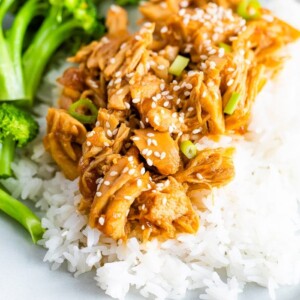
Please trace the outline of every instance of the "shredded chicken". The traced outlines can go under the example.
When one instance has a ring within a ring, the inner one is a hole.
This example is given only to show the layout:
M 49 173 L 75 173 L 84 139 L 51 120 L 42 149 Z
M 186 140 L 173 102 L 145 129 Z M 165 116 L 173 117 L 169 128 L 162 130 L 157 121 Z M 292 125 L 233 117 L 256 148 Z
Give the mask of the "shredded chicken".
M 144 22 L 136 33 L 130 34 L 127 29 L 128 18 L 125 9 L 115 6 L 109 10 L 106 22 L 108 30 L 106 35 L 79 50 L 77 54 L 68 60 L 78 65 L 67 69 L 58 82 L 64 87 L 59 100 L 60 109 L 50 109 L 47 119 L 48 133 L 44 140 L 46 147 L 69 180 L 79 176 L 79 188 L 82 197 L 77 210 L 88 215 L 90 226 L 117 240 L 135 236 L 144 241 L 153 238 L 173 238 L 178 233 L 197 233 L 200 222 L 196 209 L 205 209 L 202 200 L 209 195 L 214 188 L 219 188 L 230 182 L 234 178 L 233 148 L 197 149 L 194 157 L 188 159 L 180 149 L 182 142 L 189 141 L 195 145 L 200 145 L 203 137 L 217 140 L 220 135 L 242 134 L 246 132 L 253 103 L 266 81 L 278 72 L 284 59 L 278 50 L 300 37 L 300 32 L 272 15 L 270 11 L 261 8 L 261 17 L 248 21 L 235 13 L 239 0 L 165 0 L 152 0 L 141 4 L 140 9 Z M 98 121 L 85 127 L 66 113 L 71 104 L 81 98 L 89 98 L 98 108 Z M 169 73 L 170 67 L 178 55 L 189 58 L 188 65 L 178 77 Z M 223 113 L 234 92 L 239 95 L 239 100 L 232 114 Z M 231 49 L 227 52 L 220 43 L 224 43 Z

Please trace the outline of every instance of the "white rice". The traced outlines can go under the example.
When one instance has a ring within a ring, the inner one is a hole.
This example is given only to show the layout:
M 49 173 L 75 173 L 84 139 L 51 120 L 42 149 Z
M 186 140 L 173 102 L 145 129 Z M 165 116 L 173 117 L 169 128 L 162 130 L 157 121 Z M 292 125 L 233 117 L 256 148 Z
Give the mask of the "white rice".
M 235 164 L 236 176 L 234 181 L 222 189 L 215 189 L 212 196 L 205 200 L 207 211 L 199 213 L 201 220 L 201 226 L 197 235 L 181 235 L 175 240 L 170 240 L 160 244 L 154 240 L 142 246 L 134 239 L 130 239 L 127 244 L 118 243 L 87 226 L 87 218 L 77 213 L 75 207 L 80 199 L 77 181 L 71 182 L 65 179 L 57 170 L 48 154 L 44 152 L 41 140 L 45 130 L 45 116 L 47 108 L 58 93 L 52 79 L 58 77 L 62 70 L 50 72 L 45 79 L 45 84 L 39 93 L 44 102 L 35 109 L 40 116 L 41 134 L 37 140 L 28 147 L 26 154 L 18 158 L 13 166 L 17 179 L 12 178 L 4 181 L 4 185 L 12 192 L 13 196 L 36 201 L 36 205 L 47 213 L 41 222 L 47 230 L 41 243 L 47 250 L 44 261 L 51 263 L 54 270 L 67 261 L 68 270 L 76 276 L 96 269 L 95 281 L 112 298 L 124 299 L 130 288 L 135 287 L 142 296 L 158 299 L 177 299 L 184 298 L 188 290 L 196 290 L 201 299 L 234 300 L 242 293 L 245 283 L 253 282 L 268 288 L 271 299 L 275 299 L 275 289 L 281 285 L 295 285 L 300 283 L 300 237 L 297 233 L 300 228 L 300 216 L 298 210 L 300 194 L 300 162 L 298 158 L 300 151 L 300 90 L 298 84 L 300 76 L 300 43 L 289 47 L 288 51 L 292 57 L 278 77 L 273 82 L 269 82 L 258 98 L 253 113 L 253 119 L 249 128 L 250 132 L 244 140 L 240 139 L 232 140 L 226 136 L 218 145 L 204 138 L 198 146 L 200 148 L 236 144 Z M 300 28 L 300 6 L 293 1 L 283 1 L 277 0 L 270 3 L 279 15 Z

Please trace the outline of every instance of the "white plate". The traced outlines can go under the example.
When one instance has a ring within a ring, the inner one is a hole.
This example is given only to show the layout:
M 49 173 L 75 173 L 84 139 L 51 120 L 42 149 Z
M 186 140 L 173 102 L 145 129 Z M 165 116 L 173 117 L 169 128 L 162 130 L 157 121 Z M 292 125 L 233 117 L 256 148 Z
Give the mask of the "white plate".
M 11 300 L 53 300 L 66 300 L 70 299 L 75 300 L 97 300 L 101 299 L 106 300 L 112 299 L 104 294 L 104 292 L 97 287 L 93 278 L 94 272 L 75 278 L 63 268 L 56 271 L 51 271 L 49 264 L 42 262 L 46 251 L 42 248 L 32 244 L 29 236 L 21 226 L 0 212 L 0 299 Z M 269 299 L 267 290 L 256 285 L 250 285 L 246 287 L 244 294 L 240 296 L 239 300 L 265 300 Z M 300 299 L 300 286 L 289 288 L 281 288 L 277 294 L 279 300 L 296 300 Z M 131 9 L 130 16 L 130 20 L 132 24 L 138 15 Z M 197 299 L 199 293 L 191 293 L 186 296 L 186 299 Z M 133 292 L 126 298 L 133 300 L 142 298 Z

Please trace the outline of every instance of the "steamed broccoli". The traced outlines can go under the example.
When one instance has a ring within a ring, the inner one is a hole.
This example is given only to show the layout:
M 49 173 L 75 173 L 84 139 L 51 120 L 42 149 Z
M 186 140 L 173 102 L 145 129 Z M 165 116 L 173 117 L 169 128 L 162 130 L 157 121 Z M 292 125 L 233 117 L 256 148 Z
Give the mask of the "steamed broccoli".
M 96 7 L 92 0 L 34 0 L 22 1 L 16 6 L 14 0 L 2 0 L 0 3 L 0 23 L 2 24 L 5 16 L 11 8 L 17 9 L 12 26 L 6 30 L 0 27 L 0 101 L 20 100 L 24 100 L 26 105 L 32 105 L 35 94 L 38 87 L 44 70 L 47 64 L 54 53 L 61 45 L 65 41 L 72 37 L 78 30 L 83 34 L 94 35 L 95 33 L 103 34 L 103 25 L 98 22 Z M 36 26 L 35 31 L 29 30 L 30 25 L 38 18 L 40 26 Z
M 31 114 L 19 108 L 12 104 L 8 103 L 0 104 L 0 178 L 6 178 L 12 176 L 11 163 L 14 159 L 15 147 L 24 147 L 31 141 L 35 138 L 38 133 L 39 127 L 37 123 L 34 119 Z

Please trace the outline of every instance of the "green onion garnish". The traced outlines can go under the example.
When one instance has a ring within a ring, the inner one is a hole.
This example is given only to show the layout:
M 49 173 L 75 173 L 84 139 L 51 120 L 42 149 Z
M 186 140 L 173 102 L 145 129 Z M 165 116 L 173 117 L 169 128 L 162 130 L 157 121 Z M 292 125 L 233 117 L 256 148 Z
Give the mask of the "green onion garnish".
M 219 45 L 219 47 L 224 49 L 226 53 L 228 53 L 232 52 L 232 47 L 229 45 L 225 43 L 220 42 Z
M 257 0 L 242 0 L 238 5 L 237 10 L 237 14 L 244 18 L 244 19 L 249 20 L 256 19 L 260 17 L 261 15 L 261 5 L 259 1 Z
M 176 76 L 180 76 L 183 71 L 187 66 L 189 63 L 190 59 L 180 55 L 177 55 L 177 56 L 173 62 L 169 69 L 169 73 Z
M 70 106 L 68 111 L 70 115 L 79 121 L 84 124 L 90 124 L 96 122 L 98 113 L 98 109 L 97 108 L 91 100 L 87 99 L 79 99 L 79 100 L 75 102 Z M 90 113 L 90 115 L 86 115 L 82 113 L 77 112 L 78 108 L 82 108 L 83 110 L 91 112 Z
M 233 92 L 231 96 L 224 109 L 224 113 L 229 114 L 227 115 L 232 115 L 235 110 L 237 106 L 239 101 L 240 101 L 241 95 L 239 93 L 235 92 Z
M 183 141 L 180 145 L 180 149 L 185 156 L 189 159 L 191 159 L 195 157 L 197 153 L 197 149 L 195 145 L 189 140 L 185 141 Z

